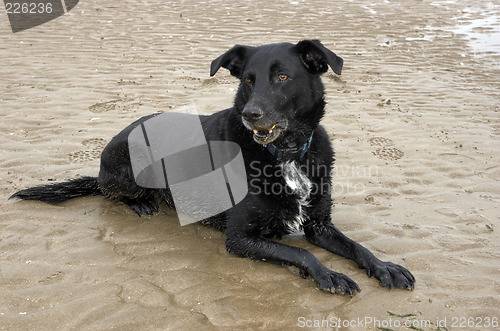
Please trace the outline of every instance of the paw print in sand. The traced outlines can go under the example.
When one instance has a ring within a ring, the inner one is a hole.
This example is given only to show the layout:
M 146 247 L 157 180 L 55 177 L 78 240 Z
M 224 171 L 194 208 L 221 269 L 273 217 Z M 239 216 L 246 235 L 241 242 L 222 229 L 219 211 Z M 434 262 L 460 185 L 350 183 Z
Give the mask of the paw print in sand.
M 388 147 L 394 145 L 393 141 L 391 139 L 383 137 L 376 137 L 369 139 L 371 146 L 381 146 L 372 153 L 377 157 L 381 159 L 388 160 L 396 160 L 400 159 L 404 156 L 404 152 L 394 147 Z
M 106 145 L 106 140 L 101 138 L 93 138 L 84 140 L 81 144 L 87 148 L 86 150 L 82 150 L 74 152 L 69 154 L 69 158 L 72 163 L 91 161 L 100 158 L 101 153 L 103 149 Z
M 381 159 L 388 160 L 396 160 L 400 159 L 404 156 L 404 152 L 396 148 L 390 147 L 382 147 L 373 152 L 374 155 Z
M 143 104 L 139 101 L 134 101 L 134 99 L 128 98 L 122 98 L 120 99 L 116 99 L 104 102 L 97 103 L 89 106 L 89 111 L 95 113 L 101 113 L 110 111 L 114 111 L 122 113 L 125 113 L 133 111 L 140 107 Z
M 382 137 L 376 137 L 369 139 L 370 146 L 391 146 L 394 144 L 392 140 L 388 138 Z

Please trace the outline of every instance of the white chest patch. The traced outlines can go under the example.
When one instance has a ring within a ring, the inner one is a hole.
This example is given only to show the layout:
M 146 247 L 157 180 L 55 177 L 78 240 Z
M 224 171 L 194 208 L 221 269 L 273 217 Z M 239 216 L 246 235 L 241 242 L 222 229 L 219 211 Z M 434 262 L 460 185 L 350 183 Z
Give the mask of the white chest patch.
M 312 187 L 312 184 L 310 180 L 304 172 L 300 170 L 295 161 L 286 161 L 280 165 L 282 169 L 285 182 L 288 188 L 288 192 L 292 192 L 298 196 L 297 200 L 298 212 L 294 219 L 288 220 L 287 224 L 289 228 L 290 232 L 296 232 L 301 230 L 304 223 L 308 216 L 303 208 L 309 206 L 309 199 Z

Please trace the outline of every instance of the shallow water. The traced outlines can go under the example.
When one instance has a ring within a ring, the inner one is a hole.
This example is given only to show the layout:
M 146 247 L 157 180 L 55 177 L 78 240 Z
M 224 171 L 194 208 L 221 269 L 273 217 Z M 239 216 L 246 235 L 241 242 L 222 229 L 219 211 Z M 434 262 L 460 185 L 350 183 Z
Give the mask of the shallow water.
M 456 34 L 465 36 L 472 51 L 475 56 L 491 58 L 499 64 L 500 52 L 500 4 L 489 1 L 483 1 L 476 3 L 471 3 L 466 7 L 458 11 L 458 15 L 452 18 L 456 25 L 448 27 L 448 30 Z M 432 5 L 441 6 L 456 2 L 452 1 L 445 1 L 443 2 L 437 1 Z

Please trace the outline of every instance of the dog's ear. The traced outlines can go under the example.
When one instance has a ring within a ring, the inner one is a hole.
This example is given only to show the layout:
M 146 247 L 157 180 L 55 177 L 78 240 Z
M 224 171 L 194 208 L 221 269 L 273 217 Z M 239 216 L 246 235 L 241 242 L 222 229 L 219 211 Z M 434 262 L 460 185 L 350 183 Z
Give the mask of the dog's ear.
M 210 76 L 214 76 L 221 66 L 229 70 L 232 75 L 238 78 L 241 78 L 241 74 L 249 52 L 253 47 L 240 45 L 235 45 L 235 46 L 220 56 L 216 59 L 212 61 L 211 65 Z
M 318 75 L 325 73 L 328 69 L 328 64 L 336 74 L 340 75 L 342 71 L 343 59 L 328 49 L 318 40 L 304 40 L 295 45 L 294 47 L 305 67 L 311 74 Z

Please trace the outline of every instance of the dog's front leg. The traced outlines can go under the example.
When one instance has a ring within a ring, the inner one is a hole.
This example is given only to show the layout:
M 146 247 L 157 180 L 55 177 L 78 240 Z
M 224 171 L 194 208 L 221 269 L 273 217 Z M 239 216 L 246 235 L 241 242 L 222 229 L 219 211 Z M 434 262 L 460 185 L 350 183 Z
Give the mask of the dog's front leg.
M 382 261 L 376 257 L 367 249 L 346 236 L 332 224 L 329 219 L 323 223 L 310 223 L 303 228 L 308 241 L 333 253 L 352 260 L 357 263 L 360 268 L 365 269 L 369 277 L 373 276 L 380 281 L 381 285 L 390 289 L 399 288 L 414 289 L 415 278 L 407 269 L 399 265 Z
M 358 285 L 348 277 L 343 274 L 335 272 L 322 265 L 316 257 L 305 249 L 286 245 L 265 239 L 265 238 L 246 235 L 240 231 L 232 231 L 229 227 L 226 232 L 227 236 L 226 244 L 228 252 L 240 257 L 248 257 L 255 260 L 261 260 L 274 263 L 293 265 L 299 268 L 301 274 L 305 279 L 309 274 L 315 280 L 319 289 L 333 293 L 352 294 L 356 291 L 360 291 Z

